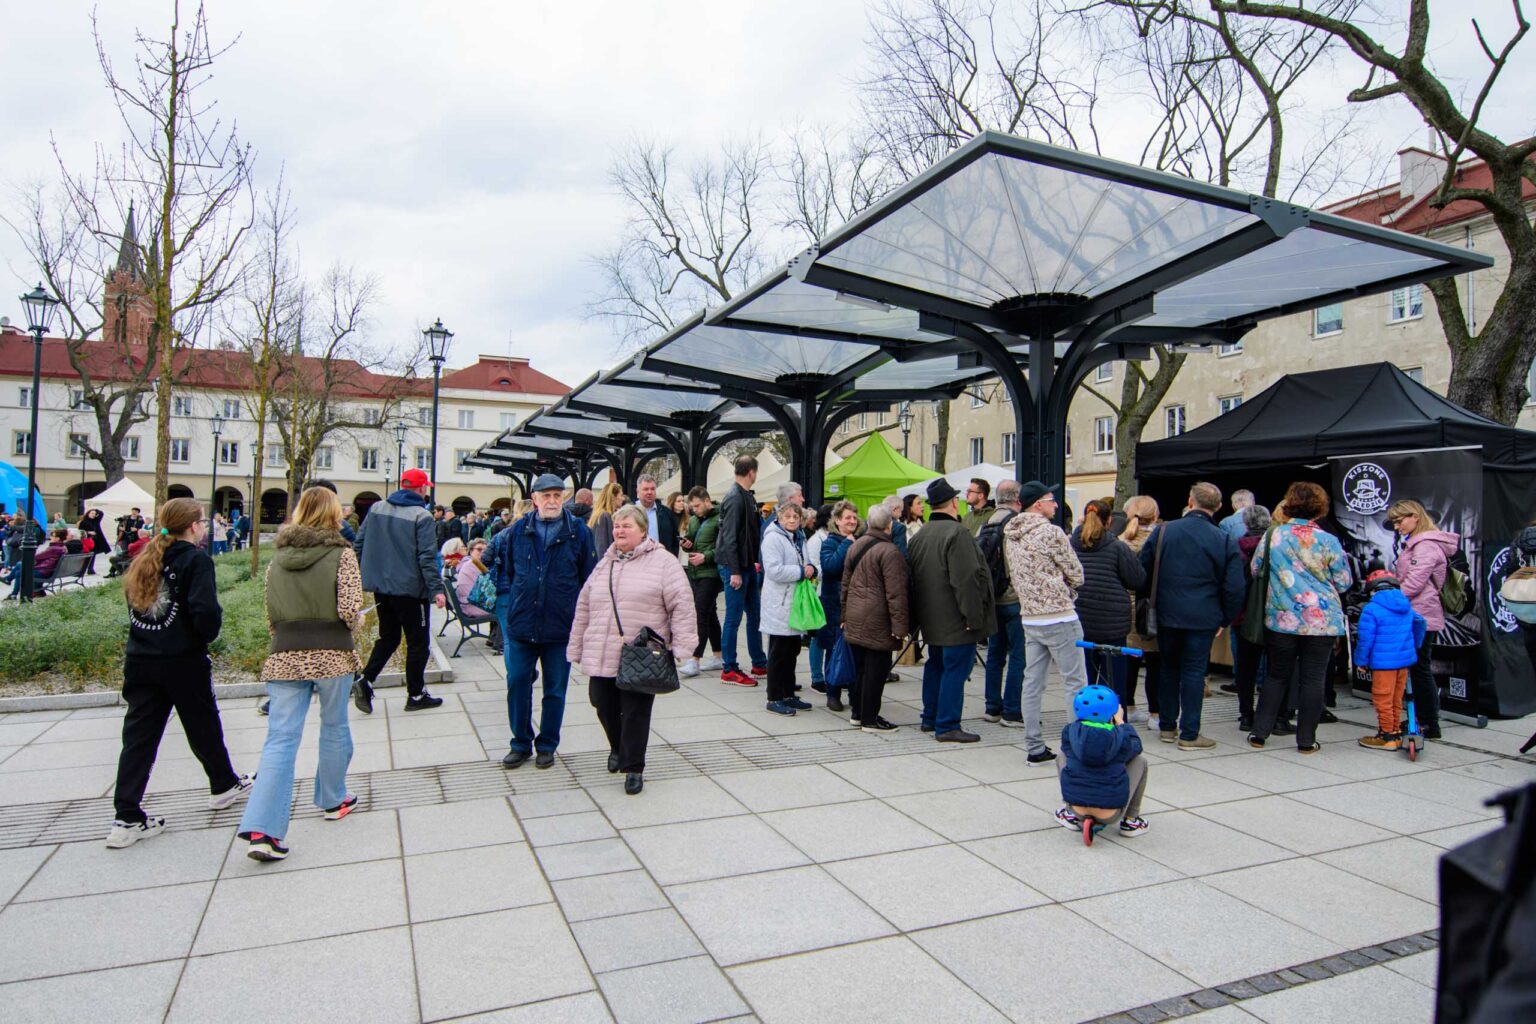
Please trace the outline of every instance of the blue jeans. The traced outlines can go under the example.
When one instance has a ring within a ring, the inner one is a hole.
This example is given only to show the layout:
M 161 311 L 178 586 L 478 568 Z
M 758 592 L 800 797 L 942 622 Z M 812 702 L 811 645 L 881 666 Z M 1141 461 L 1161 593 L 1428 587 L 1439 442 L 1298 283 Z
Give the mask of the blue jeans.
M 811 634 L 808 645 L 811 680 L 813 684 L 825 684 L 825 670 L 827 655 L 822 646 L 817 634 Z
M 755 570 L 742 573 L 742 585 L 740 589 L 732 588 L 729 581 L 731 572 L 722 566 L 719 571 L 724 587 L 726 602 L 726 613 L 722 628 L 722 657 L 724 671 L 740 671 L 737 653 L 737 635 L 744 614 L 747 628 L 747 644 L 752 666 L 757 667 L 766 666 L 768 661 L 760 630 L 760 581 Z
M 519 753 L 553 752 L 558 748 L 570 669 L 566 655 L 567 641 L 536 643 L 513 639 L 506 629 L 506 622 L 503 618 L 504 656 L 507 674 L 507 704 L 512 733 L 510 749 Z M 536 670 L 540 672 L 542 697 L 539 727 L 535 738 L 532 720 L 532 689 Z
M 1180 739 L 1188 741 L 1197 738 L 1200 732 L 1206 670 L 1208 666 L 1210 649 L 1217 631 L 1213 629 L 1197 630 L 1159 627 L 1157 637 L 1161 657 L 1158 702 L 1161 732 L 1178 729 Z
M 281 839 L 286 835 L 290 821 L 296 757 L 312 692 L 318 694 L 321 723 L 318 763 L 314 783 L 314 804 L 323 809 L 337 808 L 347 797 L 345 776 L 354 750 L 348 722 L 348 705 L 354 677 L 349 674 L 318 680 L 268 681 L 266 687 L 270 699 L 268 731 L 253 788 L 238 827 L 241 833 L 260 833 Z
M 930 644 L 923 674 L 921 723 L 933 727 L 935 735 L 959 729 L 963 712 L 964 690 L 975 654 L 975 644 L 945 646 Z
M 214 541 L 212 544 L 212 554 L 218 556 L 229 552 L 228 540 L 224 541 Z
M 985 709 L 988 714 L 999 714 L 1010 720 L 1021 720 L 1021 699 L 1025 665 L 1025 637 L 1018 604 L 1007 604 L 996 607 L 998 631 L 988 638 L 985 665 Z M 1004 667 L 1007 663 L 1006 683 L 1004 687 Z

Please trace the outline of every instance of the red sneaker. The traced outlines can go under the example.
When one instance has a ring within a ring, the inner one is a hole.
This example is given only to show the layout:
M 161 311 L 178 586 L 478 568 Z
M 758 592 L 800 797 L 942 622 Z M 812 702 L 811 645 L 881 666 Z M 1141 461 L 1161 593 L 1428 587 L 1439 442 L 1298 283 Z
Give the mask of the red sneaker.
M 758 686 L 758 681 L 742 673 L 738 670 L 727 670 L 721 673 L 721 681 L 724 683 L 741 686 Z
M 753 665 L 751 669 L 751 674 L 756 677 L 765 677 L 769 671 L 766 666 Z

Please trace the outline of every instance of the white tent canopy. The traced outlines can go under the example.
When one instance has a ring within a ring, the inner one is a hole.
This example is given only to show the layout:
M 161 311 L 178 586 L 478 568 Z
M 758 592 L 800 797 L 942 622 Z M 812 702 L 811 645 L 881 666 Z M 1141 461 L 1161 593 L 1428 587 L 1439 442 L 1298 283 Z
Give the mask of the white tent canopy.
M 986 479 L 994 490 L 1001 481 L 1014 478 L 1014 470 L 985 462 L 944 474 L 945 479 L 963 496 L 970 480 L 977 478 Z M 927 487 L 933 478 L 899 488 L 897 492 L 902 497 L 912 494 L 925 495 Z
M 109 521 L 129 514 L 134 507 L 139 508 L 146 519 L 152 519 L 155 514 L 156 508 L 153 496 L 130 479 L 125 478 L 92 498 L 87 499 L 84 503 L 85 510 L 100 509 L 105 519 Z

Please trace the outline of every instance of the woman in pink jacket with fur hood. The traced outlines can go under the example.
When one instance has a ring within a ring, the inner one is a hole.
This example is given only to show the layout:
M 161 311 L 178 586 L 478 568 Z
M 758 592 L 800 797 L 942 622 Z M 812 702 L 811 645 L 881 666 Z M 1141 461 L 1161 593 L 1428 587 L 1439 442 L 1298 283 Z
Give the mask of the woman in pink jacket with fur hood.
M 621 647 L 647 625 L 665 639 L 678 659 L 689 659 L 697 642 L 696 616 L 688 580 L 677 557 L 647 537 L 648 521 L 645 511 L 630 504 L 612 514 L 613 541 L 587 579 L 579 595 L 567 651 L 568 660 L 580 667 L 589 680 L 589 696 L 611 747 L 607 765 L 609 773 L 626 772 L 625 792 L 633 796 L 641 791 L 654 695 L 617 689 L 616 682 Z

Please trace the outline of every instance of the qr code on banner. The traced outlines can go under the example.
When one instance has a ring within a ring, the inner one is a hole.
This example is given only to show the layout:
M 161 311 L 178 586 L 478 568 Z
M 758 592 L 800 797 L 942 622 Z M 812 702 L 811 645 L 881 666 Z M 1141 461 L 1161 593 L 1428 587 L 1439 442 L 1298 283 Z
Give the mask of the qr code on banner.
M 1448 693 L 1450 697 L 1461 699 L 1466 699 L 1468 695 L 1468 685 L 1466 679 L 1452 676 L 1448 679 Z

